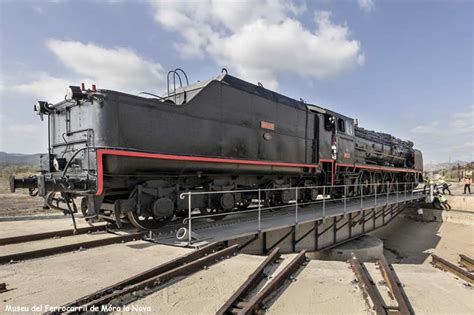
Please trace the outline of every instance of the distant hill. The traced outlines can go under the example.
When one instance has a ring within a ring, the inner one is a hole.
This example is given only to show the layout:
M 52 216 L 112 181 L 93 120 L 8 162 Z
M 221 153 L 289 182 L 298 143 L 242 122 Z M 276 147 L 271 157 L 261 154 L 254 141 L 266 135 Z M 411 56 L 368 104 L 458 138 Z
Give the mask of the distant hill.
M 10 166 L 17 165 L 32 165 L 36 166 L 39 165 L 40 157 L 42 153 L 34 154 L 26 154 L 12 153 L 0 152 L 0 167 Z
M 444 169 L 450 169 L 453 167 L 457 167 L 458 164 L 462 166 L 461 167 L 467 164 L 469 164 L 469 162 L 463 161 L 455 161 L 453 162 L 445 162 L 441 163 L 425 164 L 424 166 L 424 170 L 427 171 L 432 171 Z

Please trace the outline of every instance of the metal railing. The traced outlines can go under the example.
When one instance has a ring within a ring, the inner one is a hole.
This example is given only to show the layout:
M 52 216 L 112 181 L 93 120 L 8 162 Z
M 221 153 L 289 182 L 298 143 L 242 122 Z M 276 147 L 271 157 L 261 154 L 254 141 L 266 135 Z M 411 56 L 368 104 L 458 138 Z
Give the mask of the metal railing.
M 386 183 L 335 185 L 296 187 L 268 188 L 220 191 L 192 191 L 179 194 L 181 200 L 187 199 L 188 215 L 183 221 L 183 224 L 187 224 L 187 231 L 183 234 L 187 236 L 188 245 L 192 245 L 192 219 L 210 219 L 220 217 L 253 213 L 257 212 L 257 231 L 261 233 L 262 215 L 263 211 L 272 211 L 284 208 L 294 208 L 295 214 L 295 225 L 299 225 L 299 219 L 300 207 L 315 204 L 322 204 L 322 219 L 326 218 L 327 202 L 343 201 L 343 214 L 347 214 L 347 202 L 351 200 L 360 199 L 360 209 L 364 209 L 364 207 L 374 207 L 382 205 L 388 206 L 390 197 L 395 195 L 396 203 L 399 203 L 399 196 L 403 193 L 405 203 L 407 200 L 407 193 L 411 194 L 411 200 L 413 199 L 415 190 L 419 184 L 411 182 L 406 182 L 398 183 L 388 182 Z M 225 194 L 228 193 L 235 194 L 250 193 L 254 195 L 258 198 L 250 200 L 254 205 L 252 209 L 226 211 L 221 213 L 200 215 L 195 214 L 195 209 L 192 204 L 192 197 L 198 195 L 208 195 Z M 277 191 L 294 191 L 293 199 L 288 203 L 280 205 L 269 205 L 261 195 L 264 194 Z M 305 201 L 301 200 L 302 192 L 306 190 L 316 190 L 318 194 L 315 200 Z M 379 204 L 380 199 L 385 198 L 385 203 Z M 343 193 L 339 197 L 331 192 Z M 373 201 L 366 200 L 371 197 L 375 197 Z

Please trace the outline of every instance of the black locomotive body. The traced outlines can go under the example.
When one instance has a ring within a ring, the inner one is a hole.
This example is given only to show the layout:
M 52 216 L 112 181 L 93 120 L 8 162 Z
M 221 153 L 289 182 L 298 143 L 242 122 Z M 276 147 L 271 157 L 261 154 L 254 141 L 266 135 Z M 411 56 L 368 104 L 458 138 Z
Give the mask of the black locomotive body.
M 49 152 L 41 158 L 41 175 L 29 178 L 11 179 L 11 189 L 28 188 L 47 198 L 52 208 L 58 194 L 70 206 L 75 207 L 74 198 L 82 196 L 81 209 L 88 219 L 114 218 L 118 225 L 127 220 L 142 228 L 151 228 L 187 211 L 187 200 L 179 197 L 181 193 L 189 191 L 230 191 L 261 188 L 281 188 L 265 194 L 265 202 L 270 205 L 285 204 L 294 199 L 293 191 L 283 189 L 296 186 L 309 187 L 309 193 L 299 197 L 305 199 L 315 199 L 320 192 L 316 185 L 332 185 L 331 194 L 340 194 L 340 184 L 377 183 L 395 185 L 399 182 L 416 182 L 420 180 L 422 169 L 421 153 L 413 148 L 413 143 L 397 139 L 389 135 L 365 130 L 356 126 L 353 119 L 320 107 L 295 100 L 226 74 L 215 78 L 173 90 L 163 97 L 143 97 L 107 90 L 86 90 L 71 86 L 66 100 L 54 105 L 39 101 L 37 108 L 38 114 L 47 116 L 49 129 Z M 194 196 L 193 205 L 204 213 L 229 211 L 236 208 L 246 208 L 256 196 L 253 192 Z M 356 186 L 350 189 L 352 194 L 358 194 Z

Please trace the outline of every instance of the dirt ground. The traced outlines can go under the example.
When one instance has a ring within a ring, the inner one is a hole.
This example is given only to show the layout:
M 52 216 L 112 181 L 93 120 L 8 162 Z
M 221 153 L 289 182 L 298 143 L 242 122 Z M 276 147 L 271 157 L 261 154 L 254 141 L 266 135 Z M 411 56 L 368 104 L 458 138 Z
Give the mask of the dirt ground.
M 24 243 L 15 244 L 7 245 L 2 246 L 0 251 L 2 255 L 9 255 L 29 251 L 72 244 L 76 244 L 78 243 L 114 237 L 115 235 L 110 233 L 104 232 L 96 232 L 89 234 L 83 234 L 72 237 L 51 238 L 47 240 L 35 241 Z
M 0 279 L 7 283 L 7 287 L 12 290 L 1 294 L 0 299 L 0 314 L 4 311 L 7 305 L 23 306 L 44 305 L 61 305 L 99 289 L 117 282 L 147 269 L 175 258 L 186 253 L 188 249 L 163 246 L 143 241 L 137 241 L 124 244 L 118 244 L 31 260 L 8 265 L 3 265 L 0 269 Z
M 474 288 L 463 281 L 449 273 L 442 271 L 431 266 L 430 254 L 434 253 L 456 264 L 459 259 L 458 255 L 462 253 L 470 257 L 474 257 L 474 224 L 456 224 L 448 222 L 418 222 L 401 215 L 384 228 L 371 234 L 384 240 L 384 253 L 388 261 L 392 263 L 417 314 L 474 314 Z M 373 314 L 362 297 L 362 293 L 355 283 L 353 274 L 346 262 L 324 261 L 312 260 L 302 271 L 295 282 L 291 283 L 284 292 L 269 308 L 268 314 L 312 314 L 316 313 L 329 314 Z M 390 305 L 396 305 L 389 295 L 380 272 L 375 264 L 366 262 L 366 266 L 385 300 Z
M 298 276 L 295 282 L 291 283 L 281 295 L 269 308 L 268 314 L 375 314 L 368 305 L 347 263 L 343 262 L 311 261 Z M 414 309 L 417 314 L 472 314 L 474 310 L 474 290 L 449 274 L 427 265 L 419 265 L 403 264 L 394 266 Z M 369 263 L 365 264 L 387 304 L 392 305 L 397 305 L 387 294 L 388 290 L 376 265 Z
M 451 186 L 449 188 L 453 196 L 463 196 L 461 195 L 468 196 L 469 194 L 470 193 L 464 194 L 463 188 L 464 190 L 464 184 L 461 182 L 450 182 Z M 474 187 L 472 184 L 471 186 L 471 190 L 472 194 L 470 195 L 474 195 Z
M 373 313 L 365 302 L 363 295 L 355 280 L 354 274 L 347 263 L 343 262 L 325 261 L 312 260 L 304 268 L 297 277 L 295 282 L 292 282 L 269 307 L 268 314 L 371 314 Z
M 263 257 L 240 254 L 236 257 L 231 258 L 209 267 L 209 269 L 193 274 L 164 288 L 131 304 L 137 307 L 149 307 L 154 314 L 214 314 L 239 287 L 252 272 L 264 259 Z
M 51 210 L 46 210 L 42 209 L 43 205 L 43 198 L 39 197 L 32 197 L 28 195 L 28 190 L 20 189 L 13 193 L 10 192 L 9 183 L 9 179 L 4 177 L 0 177 L 0 217 L 33 215 L 40 214 L 44 215 L 55 214 L 59 214 L 59 212 Z
M 460 183 L 452 183 L 452 186 L 450 187 L 451 195 L 449 195 L 447 191 L 445 195 L 448 200 L 449 204 L 451 205 L 452 209 L 474 212 L 474 185 L 471 185 L 471 189 L 472 193 L 470 194 L 468 193 L 464 194 L 464 184 Z
M 0 217 L 15 216 L 35 215 L 39 214 L 44 215 L 54 215 L 61 213 L 56 211 L 50 210 L 46 210 L 42 209 L 43 203 L 43 199 L 38 197 L 32 197 L 27 194 L 19 193 L 4 193 L 0 195 Z
M 401 216 L 377 234 L 388 244 L 385 254 L 396 270 L 414 307 L 418 314 L 474 314 L 474 289 L 452 275 L 431 266 L 429 256 L 432 252 L 454 262 L 458 260 L 458 252 L 474 257 L 474 226 L 438 222 L 422 223 Z M 362 291 L 355 280 L 354 274 L 346 262 L 311 260 L 298 275 L 296 281 L 287 284 L 285 290 L 279 293 L 269 306 L 268 314 L 373 314 L 365 299 Z M 236 281 L 241 283 L 262 258 L 255 256 L 239 256 L 175 283 L 132 304 L 136 306 L 149 307 L 161 314 L 203 314 L 214 313 L 225 300 L 237 288 Z M 380 272 L 375 264 L 367 263 L 367 268 L 373 277 L 386 302 L 390 305 L 397 305 L 391 297 Z M 188 302 L 187 298 L 193 292 L 200 292 L 198 296 L 194 297 Z M 208 292 L 214 292 L 212 299 Z M 284 256 L 287 262 L 289 257 Z
M 0 221 L 0 238 L 4 238 L 38 233 L 69 229 L 73 230 L 73 224 L 70 216 L 66 216 L 60 215 L 50 219 L 47 217 L 41 217 L 42 219 L 33 219 L 36 217 L 27 217 L 27 220 L 23 220 L 24 217 L 19 217 L 9 218 L 9 220 Z M 84 220 L 79 217 L 76 219 L 77 227 L 85 227 L 89 226 Z

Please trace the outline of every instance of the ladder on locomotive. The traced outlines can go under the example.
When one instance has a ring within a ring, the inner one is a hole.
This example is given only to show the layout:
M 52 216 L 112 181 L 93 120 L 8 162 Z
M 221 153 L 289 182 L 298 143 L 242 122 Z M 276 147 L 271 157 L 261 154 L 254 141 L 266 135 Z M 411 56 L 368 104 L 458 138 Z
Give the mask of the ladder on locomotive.
M 322 166 L 324 175 L 324 181 L 323 185 L 330 186 L 334 184 L 335 184 L 334 181 L 335 180 L 334 175 L 335 177 L 334 170 L 335 172 L 334 166 L 334 162 L 322 162 Z
M 167 75 L 167 99 L 170 100 L 172 96 L 174 100 L 173 103 L 177 104 L 177 84 L 179 81 L 179 88 L 183 88 L 183 82 L 181 77 L 179 73 L 183 74 L 186 81 L 186 86 L 190 85 L 189 84 L 189 81 L 186 73 L 181 68 L 177 68 L 169 71 Z M 172 87 L 170 86 L 171 82 L 170 77 L 172 80 L 173 85 Z M 185 91 L 182 93 L 186 93 Z M 175 80 L 178 79 L 178 81 Z

